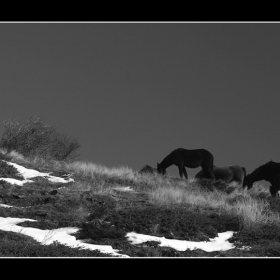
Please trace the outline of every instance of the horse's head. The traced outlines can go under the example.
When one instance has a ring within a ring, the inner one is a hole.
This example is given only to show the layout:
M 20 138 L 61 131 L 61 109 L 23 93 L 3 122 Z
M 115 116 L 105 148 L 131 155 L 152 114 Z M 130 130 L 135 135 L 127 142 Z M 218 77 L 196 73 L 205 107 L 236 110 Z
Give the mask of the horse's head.
M 247 185 L 248 189 L 251 189 L 253 185 L 253 181 L 251 179 L 250 174 L 247 174 L 247 176 L 245 176 L 243 183 L 243 187 L 244 189 Z
M 157 170 L 159 174 L 164 175 L 166 174 L 166 168 L 164 168 L 160 165 L 162 164 L 157 163 Z
M 279 197 L 278 188 L 276 188 L 271 185 L 269 187 L 270 193 L 272 197 Z

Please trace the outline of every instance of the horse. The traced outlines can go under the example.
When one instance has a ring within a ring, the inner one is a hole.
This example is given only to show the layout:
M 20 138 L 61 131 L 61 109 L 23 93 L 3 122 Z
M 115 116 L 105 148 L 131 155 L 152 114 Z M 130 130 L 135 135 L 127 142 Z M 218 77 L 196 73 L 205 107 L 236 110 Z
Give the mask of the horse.
M 146 166 L 143 166 L 139 172 L 141 174 L 146 174 L 146 173 L 150 174 L 154 174 L 158 173 L 157 169 L 152 167 L 148 165 L 144 165 Z
M 275 196 L 277 192 L 280 188 L 280 183 L 280 178 L 278 178 L 278 177 L 280 173 L 280 163 L 274 162 L 271 160 L 265 164 L 260 166 L 253 171 L 252 173 L 247 175 L 244 180 L 244 184 L 243 185 L 245 189 L 246 185 L 250 190 L 252 187 L 254 182 L 262 180 L 265 180 L 271 183 L 270 190 L 271 196 Z
M 244 183 L 244 179 L 246 175 L 246 171 L 245 167 L 242 167 L 238 165 L 223 166 L 219 167 L 214 165 L 212 170 L 215 180 L 222 180 L 228 183 L 230 183 L 234 181 L 239 183 L 243 185 Z M 205 172 L 203 169 L 194 176 L 198 179 L 205 178 Z
M 276 197 L 278 196 L 279 198 L 279 194 L 278 192 L 280 189 L 280 173 L 279 173 L 273 182 L 272 185 L 269 186 L 269 189 L 272 197 Z
M 280 189 L 279 187 L 276 188 L 271 185 L 270 185 L 269 189 L 271 194 L 271 196 L 277 198 L 275 197 L 279 197 L 279 193 L 278 192 Z
M 182 148 L 178 148 L 173 151 L 164 158 L 161 163 L 157 163 L 157 170 L 159 174 L 166 175 L 166 168 L 172 165 L 177 165 L 181 179 L 183 179 L 183 174 L 187 180 L 188 179 L 188 175 L 185 167 L 192 168 L 196 168 L 201 166 L 204 171 L 207 178 L 213 178 L 213 173 L 212 173 L 214 158 L 212 154 L 207 150 L 203 149 L 199 149 L 189 150 Z

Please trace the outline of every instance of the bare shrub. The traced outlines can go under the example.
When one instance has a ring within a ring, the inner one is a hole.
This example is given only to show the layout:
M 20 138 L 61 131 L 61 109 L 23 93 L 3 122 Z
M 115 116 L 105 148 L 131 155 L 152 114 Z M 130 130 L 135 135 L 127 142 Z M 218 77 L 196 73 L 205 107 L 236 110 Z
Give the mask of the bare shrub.
M 17 120 L 11 119 L 3 121 L 5 129 L 0 142 L 0 148 L 5 149 L 9 152 L 13 150 L 18 152 L 25 156 L 39 156 L 46 159 L 65 160 L 73 159 L 77 157 L 77 150 L 81 147 L 77 140 L 65 134 L 57 132 L 57 130 L 52 126 L 45 125 L 39 117 L 33 116 L 28 119 L 26 123 L 22 123 Z

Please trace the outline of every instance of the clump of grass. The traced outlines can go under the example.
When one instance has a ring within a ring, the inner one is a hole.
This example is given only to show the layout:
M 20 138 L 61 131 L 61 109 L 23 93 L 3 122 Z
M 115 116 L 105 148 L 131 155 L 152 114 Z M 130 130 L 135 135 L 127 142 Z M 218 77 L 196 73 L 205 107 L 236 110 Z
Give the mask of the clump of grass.
M 249 196 L 245 196 L 237 202 L 230 210 L 235 213 L 240 217 L 242 224 L 245 228 L 252 228 L 260 224 L 265 224 L 278 220 L 279 222 L 279 216 L 276 215 L 269 211 L 268 204 L 265 200 L 261 200 L 255 199 Z
M 68 160 L 77 157 L 77 151 L 80 147 L 79 142 L 74 138 L 63 133 L 59 133 L 54 126 L 45 125 L 39 117 L 33 116 L 28 119 L 26 123 L 22 123 L 17 120 L 12 119 L 3 121 L 5 129 L 0 142 L 0 147 L 10 152 L 13 150 L 18 152 L 24 156 L 38 156 L 49 159 L 62 160 Z
M 268 188 L 263 185 L 264 184 L 258 183 L 254 183 L 254 185 L 249 191 L 248 189 L 248 194 L 252 197 L 261 199 L 270 197 L 271 195 Z
M 0 148 L 0 160 L 9 161 L 12 159 L 12 156 L 7 153 L 7 150 L 3 149 Z
M 190 208 L 198 207 L 202 209 L 218 209 L 223 212 L 225 211 L 230 215 L 235 215 L 239 217 L 242 227 L 247 228 L 251 228 L 262 224 L 279 223 L 280 219 L 279 215 L 270 211 L 268 202 L 262 199 L 258 198 L 256 194 L 252 197 L 245 192 L 241 187 L 236 189 L 229 194 L 223 191 L 217 190 L 209 191 L 209 189 L 201 188 L 198 187 L 196 181 L 190 182 L 188 187 L 184 188 L 174 187 L 157 187 L 148 194 L 151 200 L 160 205 L 173 205 L 171 204 L 181 205 Z
M 98 250 L 91 250 L 80 248 L 74 248 L 55 242 L 49 245 L 43 245 L 38 242 L 32 238 L 18 233 L 0 231 L 0 257 L 112 257 L 112 255 L 102 253 Z
M 0 178 L 14 178 L 20 180 L 24 179 L 22 175 L 20 175 L 17 169 L 13 166 L 6 163 L 5 161 L 1 160 L 0 161 Z
M 75 161 L 71 162 L 65 163 L 63 168 L 68 172 L 75 174 L 80 180 L 85 180 L 97 183 L 104 183 L 113 185 L 115 184 L 126 185 L 130 185 L 135 187 L 139 190 L 147 186 L 151 186 L 156 183 L 156 181 L 161 179 L 159 177 L 148 174 L 140 174 L 132 170 L 131 168 L 124 166 L 110 168 L 100 165 L 88 162 Z
M 18 152 L 14 150 L 11 150 L 9 153 L 6 149 L 2 149 L 0 150 L 1 156 L 7 157 L 9 161 L 10 160 L 15 161 L 19 163 L 26 163 L 27 161 L 23 155 Z
M 109 178 L 121 178 L 121 177 L 128 180 L 132 180 L 135 178 L 135 174 L 133 170 L 131 168 L 123 166 L 116 168 L 110 168 L 100 165 L 88 162 L 74 161 L 76 162 L 71 162 L 66 164 L 66 168 L 73 171 L 78 175 L 82 177 L 87 177 L 96 178 L 96 176 L 105 176 Z

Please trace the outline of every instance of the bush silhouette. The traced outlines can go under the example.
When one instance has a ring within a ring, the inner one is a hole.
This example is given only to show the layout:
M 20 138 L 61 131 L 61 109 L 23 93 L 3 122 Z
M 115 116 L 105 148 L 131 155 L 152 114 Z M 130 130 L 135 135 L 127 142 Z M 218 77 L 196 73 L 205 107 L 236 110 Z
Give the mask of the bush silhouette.
M 14 150 L 25 156 L 39 156 L 46 159 L 63 160 L 70 160 L 77 157 L 77 150 L 81 147 L 77 140 L 63 133 L 60 133 L 52 126 L 45 125 L 39 117 L 33 116 L 28 119 L 26 123 L 21 123 L 17 120 L 12 119 L 4 121 L 4 125 L 5 129 L 0 142 L 0 147 L 7 150 L 9 152 Z

